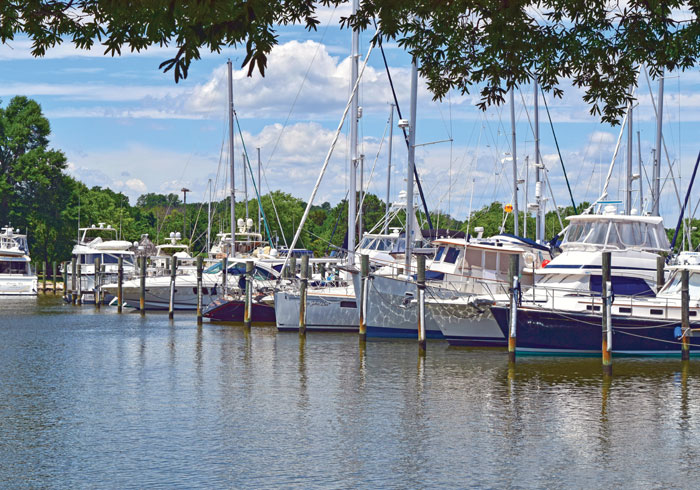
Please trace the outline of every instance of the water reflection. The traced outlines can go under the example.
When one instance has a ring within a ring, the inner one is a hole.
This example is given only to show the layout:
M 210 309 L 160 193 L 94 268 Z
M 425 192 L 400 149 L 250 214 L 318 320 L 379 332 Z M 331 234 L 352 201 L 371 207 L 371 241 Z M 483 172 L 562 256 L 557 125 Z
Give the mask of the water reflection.
M 42 298 L 33 302 L 0 302 L 4 314 L 0 321 L 0 431 L 0 487 L 15 487 L 22 481 L 33 487 L 117 487 L 140 486 L 183 487 L 508 487 L 580 487 L 604 485 L 684 487 L 697 476 L 700 404 L 694 403 L 700 372 L 699 361 L 615 359 L 615 376 L 602 377 L 600 359 L 522 358 L 512 365 L 502 350 L 456 350 L 431 342 L 425 356 L 419 356 L 414 342 L 370 342 L 358 345 L 357 335 L 308 334 L 306 338 L 257 327 L 248 330 L 236 325 L 197 324 L 194 315 L 178 314 L 173 323 L 164 314 L 115 314 L 111 308 L 75 307 Z

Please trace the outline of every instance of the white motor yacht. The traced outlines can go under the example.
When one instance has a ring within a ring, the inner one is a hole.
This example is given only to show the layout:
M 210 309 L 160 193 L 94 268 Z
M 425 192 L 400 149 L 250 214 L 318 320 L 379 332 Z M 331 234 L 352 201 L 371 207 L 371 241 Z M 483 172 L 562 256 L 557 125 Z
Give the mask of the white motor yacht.
M 27 241 L 27 236 L 16 229 L 6 225 L 0 234 L 0 295 L 27 295 L 36 296 L 38 288 L 36 275 L 32 270 Z
M 132 243 L 118 238 L 119 231 L 106 223 L 99 223 L 89 227 L 79 228 L 79 239 L 72 251 L 72 255 L 80 266 L 79 284 L 75 284 L 81 293 L 83 303 L 94 302 L 95 274 L 95 259 L 99 258 L 101 263 L 104 267 L 104 274 L 101 279 L 103 284 L 117 282 L 119 256 L 122 257 L 124 276 L 127 277 L 134 273 L 134 252 L 130 250 Z M 66 270 L 68 283 L 72 286 L 71 270 Z

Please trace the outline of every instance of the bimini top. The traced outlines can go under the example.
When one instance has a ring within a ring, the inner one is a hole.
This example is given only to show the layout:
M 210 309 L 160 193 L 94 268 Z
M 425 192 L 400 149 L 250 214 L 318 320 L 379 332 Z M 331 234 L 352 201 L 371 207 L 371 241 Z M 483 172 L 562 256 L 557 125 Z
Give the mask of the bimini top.
M 590 248 L 615 250 L 638 249 L 653 251 L 668 251 L 670 246 L 661 217 L 608 214 L 597 215 L 593 214 L 566 217 L 570 222 L 561 244 L 561 249 Z

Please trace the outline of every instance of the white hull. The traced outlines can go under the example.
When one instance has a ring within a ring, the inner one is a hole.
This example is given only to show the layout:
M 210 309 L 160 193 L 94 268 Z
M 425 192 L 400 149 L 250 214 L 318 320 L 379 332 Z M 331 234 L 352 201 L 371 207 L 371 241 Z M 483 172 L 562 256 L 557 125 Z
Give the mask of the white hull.
M 0 274 L 0 295 L 5 296 L 37 296 L 38 284 L 37 276 L 32 275 L 28 276 L 12 274 Z
M 145 303 L 145 309 L 169 309 L 170 287 L 170 278 L 166 277 L 146 278 Z M 195 310 L 197 306 L 197 287 L 196 276 L 185 275 L 175 278 L 174 310 Z M 220 276 L 211 277 L 204 275 L 202 279 L 203 292 L 202 297 L 202 306 L 204 307 L 221 295 L 223 291 L 220 281 Z M 122 287 L 123 302 L 126 306 L 138 308 L 140 304 L 140 279 L 133 279 L 124 283 Z M 104 291 L 117 297 L 118 287 L 113 283 L 103 287 Z
M 417 338 L 418 307 L 416 302 L 417 294 L 417 287 L 415 282 L 402 279 L 378 275 L 372 275 L 370 282 L 368 292 L 367 310 L 365 314 L 368 337 L 389 338 Z M 426 338 L 443 339 L 442 331 L 435 324 L 431 326 L 426 320 Z M 360 274 L 354 273 L 353 280 L 356 290 L 360 290 Z
M 440 302 L 426 301 L 426 325 L 430 328 L 439 328 L 444 336 L 451 345 L 472 346 L 495 346 L 506 345 L 506 340 L 491 312 L 488 305 L 476 306 L 472 302 L 476 297 L 450 301 Z
M 307 293 L 306 326 L 307 330 L 332 331 L 357 331 L 359 327 L 359 309 L 355 297 L 353 288 L 335 288 L 312 290 Z M 276 321 L 278 330 L 298 330 L 299 325 L 300 297 L 298 293 L 294 293 L 283 291 L 277 291 L 274 295 Z

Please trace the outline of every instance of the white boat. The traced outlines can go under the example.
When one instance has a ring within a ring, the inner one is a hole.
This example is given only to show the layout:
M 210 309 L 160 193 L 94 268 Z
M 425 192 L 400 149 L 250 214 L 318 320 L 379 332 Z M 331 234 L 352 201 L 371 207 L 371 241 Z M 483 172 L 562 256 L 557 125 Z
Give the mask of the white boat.
M 24 295 L 33 296 L 37 295 L 38 288 L 36 275 L 32 270 L 26 234 L 21 234 L 10 226 L 5 226 L 0 234 L 0 295 Z
M 94 302 L 95 274 L 95 259 L 99 258 L 101 263 L 104 267 L 104 274 L 101 279 L 103 284 L 116 283 L 118 274 L 118 259 L 122 257 L 124 276 L 127 277 L 135 271 L 135 260 L 134 252 L 130 250 L 133 244 L 128 241 L 118 239 L 118 230 L 104 223 L 99 223 L 89 227 L 79 228 L 79 239 L 72 251 L 72 256 L 81 267 L 80 271 L 79 284 L 75 284 L 81 293 L 81 299 L 83 303 Z M 66 275 L 69 285 L 72 285 L 71 270 L 66 270 Z
M 499 299 L 506 300 L 508 296 L 509 263 L 512 255 L 519 255 L 519 272 L 522 286 L 531 285 L 534 278 L 533 274 L 523 273 L 550 259 L 549 249 L 530 240 L 510 235 L 499 235 L 486 239 L 481 238 L 466 240 L 446 239 L 434 241 L 439 250 L 427 273 L 428 287 L 425 303 L 427 331 L 439 331 L 451 345 L 468 346 L 502 346 L 507 343 L 490 311 L 489 306 Z
M 312 286 L 307 289 L 306 322 L 306 329 L 312 331 L 357 331 L 359 327 L 359 311 L 353 283 L 333 277 L 327 282 L 328 277 L 323 277 L 319 286 Z M 393 263 L 394 259 L 389 253 L 401 238 L 398 229 L 393 229 L 390 234 L 365 233 L 355 256 L 357 262 L 361 253 L 370 256 L 370 263 L 377 267 Z M 289 284 L 288 287 L 277 290 L 274 294 L 275 313 L 277 328 L 282 331 L 298 330 L 299 324 L 300 296 L 296 284 Z M 325 259 L 316 259 L 321 262 Z

